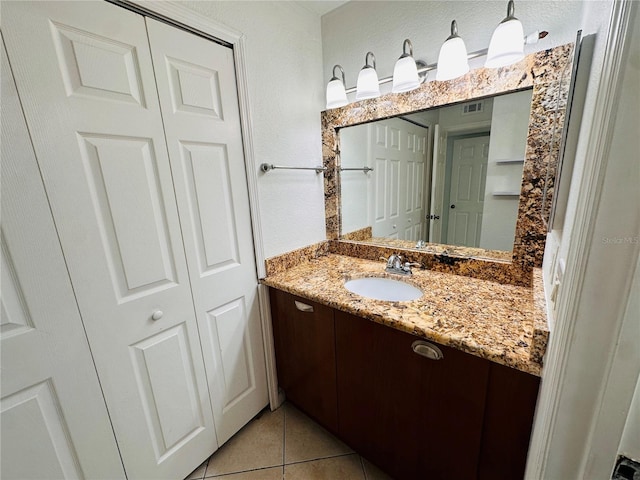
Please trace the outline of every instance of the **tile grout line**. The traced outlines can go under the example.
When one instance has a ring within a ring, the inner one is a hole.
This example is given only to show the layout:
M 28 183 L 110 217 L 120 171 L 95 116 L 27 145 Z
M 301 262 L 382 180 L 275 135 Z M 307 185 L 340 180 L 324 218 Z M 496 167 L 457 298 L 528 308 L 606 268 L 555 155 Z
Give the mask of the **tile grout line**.
M 205 478 L 201 480 L 214 479 L 223 478 L 228 477 L 234 475 L 242 474 L 264 470 L 266 470 L 280 467 L 280 465 L 272 465 L 274 466 L 270 466 L 255 468 L 253 469 L 243 470 L 236 472 L 230 472 L 214 476 L 206 477 Z
M 206 476 L 206 471 L 207 473 L 208 466 L 211 456 L 211 454 L 207 459 L 202 478 L 202 480 L 204 480 Z
M 283 429 L 282 444 L 283 442 L 282 451 L 282 476 L 283 480 L 285 479 L 285 468 L 286 462 L 285 464 L 286 446 L 286 430 L 287 412 L 285 408 L 285 402 L 283 402 L 280 407 L 283 409 Z
M 338 458 L 343 457 L 354 455 L 359 455 L 355 452 L 350 452 L 352 453 L 347 453 L 331 455 L 304 460 L 302 460 L 291 462 L 285 465 L 285 466 L 294 465 L 319 461 Z
M 358 455 L 360 460 L 361 467 L 363 472 L 364 480 L 368 480 L 367 477 L 366 469 L 365 469 L 363 457 L 360 455 Z

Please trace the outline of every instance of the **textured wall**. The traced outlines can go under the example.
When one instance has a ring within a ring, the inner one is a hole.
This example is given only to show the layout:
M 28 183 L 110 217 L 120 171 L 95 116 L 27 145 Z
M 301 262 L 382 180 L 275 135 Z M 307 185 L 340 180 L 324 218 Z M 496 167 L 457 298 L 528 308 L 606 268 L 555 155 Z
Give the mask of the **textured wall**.
M 262 162 L 284 165 L 313 166 L 321 163 L 320 111 L 324 108 L 324 84 L 322 78 L 320 21 L 317 14 L 292 2 L 262 1 L 251 2 L 239 1 L 187 1 L 180 4 L 243 33 L 246 37 L 246 61 L 253 128 L 256 170 Z M 269 257 L 323 240 L 325 236 L 323 187 L 322 176 L 312 171 L 294 171 L 276 170 L 266 174 L 258 173 L 259 203 L 262 224 L 265 255 Z
M 413 42 L 415 58 L 431 63 L 436 63 L 440 47 L 450 33 L 450 22 L 455 19 L 458 24 L 459 34 L 464 40 L 469 52 L 488 47 L 493 30 L 506 15 L 507 1 L 352 1 L 327 14 L 322 17 L 323 59 L 325 84 L 331 77 L 331 70 L 336 63 L 344 66 L 348 88 L 355 85 L 358 73 L 364 64 L 364 58 L 367 51 L 373 51 L 376 57 L 379 77 L 390 76 L 393 72 L 394 63 L 402 52 L 403 39 L 408 38 Z M 546 30 L 551 33 L 536 45 L 527 47 L 527 53 L 552 47 L 574 41 L 582 19 L 583 2 L 538 1 L 516 0 L 515 5 L 515 14 L 523 23 L 525 34 L 537 30 Z M 430 79 L 435 78 L 434 72 L 430 72 Z

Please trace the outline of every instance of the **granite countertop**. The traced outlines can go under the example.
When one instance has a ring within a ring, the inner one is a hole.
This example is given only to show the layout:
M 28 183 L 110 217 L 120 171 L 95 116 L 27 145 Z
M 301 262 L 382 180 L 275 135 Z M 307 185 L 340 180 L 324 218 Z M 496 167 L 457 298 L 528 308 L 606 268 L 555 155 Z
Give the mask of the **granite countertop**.
M 395 328 L 540 377 L 548 336 L 541 271 L 534 268 L 533 288 L 502 284 L 490 281 L 428 270 L 413 268 L 413 275 L 407 277 L 384 273 L 385 263 L 334 254 L 326 254 L 273 274 L 261 280 L 263 284 Z M 345 280 L 366 276 L 376 276 L 400 279 L 418 287 L 425 293 L 418 301 L 392 302 L 369 299 L 350 292 L 344 288 Z

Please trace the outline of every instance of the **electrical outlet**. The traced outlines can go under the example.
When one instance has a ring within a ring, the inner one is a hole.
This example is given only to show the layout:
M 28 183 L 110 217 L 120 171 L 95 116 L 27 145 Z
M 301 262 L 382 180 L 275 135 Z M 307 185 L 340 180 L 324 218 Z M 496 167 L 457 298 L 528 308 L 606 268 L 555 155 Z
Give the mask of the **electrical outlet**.
M 623 456 L 619 456 L 613 473 L 612 480 L 640 480 L 640 463 L 634 461 L 628 458 Z

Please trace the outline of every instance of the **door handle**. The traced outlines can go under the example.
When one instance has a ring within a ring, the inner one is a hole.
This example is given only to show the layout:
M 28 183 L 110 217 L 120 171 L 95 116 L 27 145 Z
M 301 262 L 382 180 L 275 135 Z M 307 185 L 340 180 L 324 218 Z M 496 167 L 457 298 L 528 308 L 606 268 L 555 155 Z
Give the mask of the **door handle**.
M 313 306 L 297 301 L 294 301 L 295 305 L 297 309 L 303 312 L 308 312 L 310 313 L 314 311 L 314 310 Z
M 455 204 L 452 204 L 450 207 L 451 209 L 455 209 L 456 208 Z
M 419 340 L 412 343 L 412 350 L 417 354 L 424 357 L 434 360 L 439 360 L 443 358 L 442 351 L 436 346 L 428 342 Z
M 156 310 L 158 311 L 154 311 L 151 316 L 151 319 L 155 321 L 160 320 L 163 316 L 163 312 L 160 310 Z

